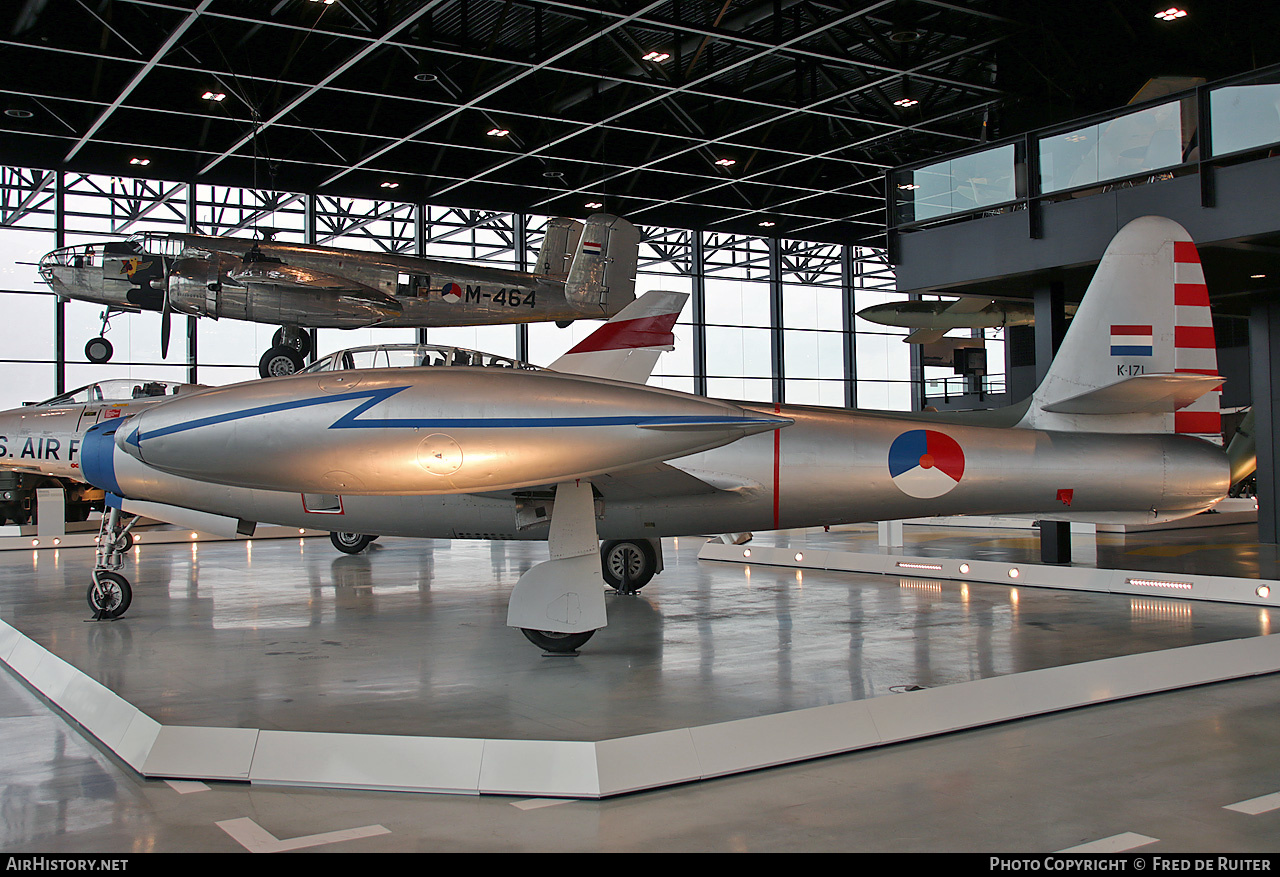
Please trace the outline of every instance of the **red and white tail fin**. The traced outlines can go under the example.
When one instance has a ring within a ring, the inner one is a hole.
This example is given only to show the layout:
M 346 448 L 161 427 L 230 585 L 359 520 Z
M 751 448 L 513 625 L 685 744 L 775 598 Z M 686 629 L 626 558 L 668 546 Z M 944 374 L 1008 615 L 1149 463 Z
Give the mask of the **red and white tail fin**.
M 1204 272 L 1194 242 L 1177 240 L 1174 245 L 1174 286 L 1175 310 L 1174 365 L 1176 373 L 1217 377 L 1216 344 Z M 1195 435 L 1220 444 L 1222 440 L 1220 404 L 1220 386 L 1174 413 L 1174 432 Z
M 674 348 L 675 338 L 672 330 L 688 298 L 687 293 L 654 290 L 641 296 L 550 365 L 550 369 L 560 372 L 643 384 L 647 381 L 660 354 Z
M 1036 390 L 1020 425 L 1049 430 L 1130 433 L 1176 432 L 1197 435 L 1220 443 L 1219 386 L 1213 328 L 1204 276 L 1194 243 L 1179 223 L 1151 216 L 1133 220 L 1118 232 L 1107 249 L 1044 380 Z

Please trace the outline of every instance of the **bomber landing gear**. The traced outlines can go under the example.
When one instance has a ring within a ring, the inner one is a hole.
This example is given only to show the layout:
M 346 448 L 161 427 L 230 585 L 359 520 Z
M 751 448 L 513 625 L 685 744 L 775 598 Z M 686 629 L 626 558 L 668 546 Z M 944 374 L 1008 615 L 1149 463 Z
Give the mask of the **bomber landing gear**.
M 97 363 L 101 363 L 109 361 L 113 354 L 113 347 L 109 341 L 104 337 L 96 337 L 89 340 L 85 346 L 85 356 L 90 362 Z
M 345 532 L 330 532 L 330 541 L 339 551 L 349 554 L 358 554 L 378 538 L 378 535 L 368 535 Z
M 113 346 L 105 337 L 109 327 L 109 320 L 113 315 L 111 309 L 107 308 L 101 313 L 102 324 L 99 337 L 92 338 L 86 344 L 84 349 L 86 358 L 93 363 L 101 363 L 109 361 L 113 354 Z
M 259 368 L 261 377 L 287 376 L 295 373 L 304 367 L 306 355 L 311 351 L 311 339 L 306 331 L 297 327 L 282 327 L 273 335 L 272 346 L 260 360 Z
M 138 519 L 129 515 L 127 523 L 123 522 L 124 515 L 118 508 L 109 507 L 104 514 L 96 552 L 95 565 L 86 598 L 94 613 L 93 620 L 115 619 L 123 615 L 130 605 L 132 597 L 130 582 L 117 571 L 123 566 L 123 555 L 133 544 L 131 529 Z

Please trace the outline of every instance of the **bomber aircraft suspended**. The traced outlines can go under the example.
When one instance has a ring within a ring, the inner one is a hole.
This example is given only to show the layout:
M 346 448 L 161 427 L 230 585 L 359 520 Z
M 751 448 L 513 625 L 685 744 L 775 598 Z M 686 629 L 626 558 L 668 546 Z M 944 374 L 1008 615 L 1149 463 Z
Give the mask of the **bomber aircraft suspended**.
M 639 232 L 627 219 L 597 213 L 583 222 L 562 217 L 550 220 L 535 270 L 523 272 L 400 254 L 368 252 L 319 246 L 180 233 L 142 233 L 123 241 L 67 246 L 48 253 L 39 262 L 40 275 L 60 297 L 104 304 L 103 335 L 86 343 L 85 355 L 92 363 L 109 361 L 113 350 L 105 335 L 110 317 L 123 312 L 160 311 L 162 355 L 167 356 L 172 313 L 253 321 L 281 326 L 259 364 L 263 377 L 292 374 L 302 368 L 310 347 L 309 328 L 412 327 L 459 326 L 609 318 L 633 300 Z
M 1220 442 L 1216 354 L 1207 291 L 1195 246 L 1180 225 L 1148 216 L 1125 226 L 1109 246 L 1047 376 L 1029 399 L 1008 409 L 962 415 L 851 411 L 801 406 L 724 402 L 612 380 L 598 370 L 602 354 L 624 362 L 628 351 L 670 344 L 667 318 L 648 314 L 609 323 L 564 358 L 559 372 L 448 366 L 307 374 L 217 388 L 155 405 L 129 419 L 96 424 L 82 437 L 83 476 L 109 494 L 102 544 L 112 547 L 124 511 L 144 513 L 187 525 L 247 531 L 258 521 L 401 536 L 548 540 L 551 559 L 523 573 L 511 592 L 507 623 L 547 650 L 574 650 L 606 623 L 597 539 L 644 541 L 663 536 L 752 531 L 951 514 L 996 514 L 1117 523 L 1170 521 L 1210 508 L 1227 496 L 1229 463 Z M 107 555 L 94 572 L 89 599 L 100 617 L 120 614 L 131 592 Z

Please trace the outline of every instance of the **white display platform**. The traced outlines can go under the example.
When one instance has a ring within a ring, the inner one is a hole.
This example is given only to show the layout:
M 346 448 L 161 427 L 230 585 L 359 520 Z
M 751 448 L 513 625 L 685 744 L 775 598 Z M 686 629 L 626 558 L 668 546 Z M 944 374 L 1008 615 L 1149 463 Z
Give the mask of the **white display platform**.
M 0 658 L 20 677 L 144 777 L 244 781 L 259 784 L 449 793 L 582 798 L 597 798 L 733 774 L 1157 692 L 1280 671 L 1280 637 L 1266 636 L 1222 641 L 1039 670 L 727 722 L 593 742 L 397 736 L 279 731 L 238 728 L 165 726 L 5 623 L 0 621 Z
M 1199 574 L 1106 569 L 1095 567 L 968 559 L 936 556 L 756 545 L 728 545 L 712 540 L 699 551 L 698 560 L 769 565 L 794 568 L 909 576 L 1032 587 L 1246 604 L 1268 607 L 1280 607 L 1280 582 L 1259 579 Z
M 1189 517 L 1161 524 L 1138 524 L 1132 525 L 1071 523 L 1071 534 L 1091 534 L 1095 532 L 1132 533 L 1201 528 L 1211 526 L 1222 526 L 1256 522 L 1258 506 L 1256 498 L 1228 498 L 1219 503 L 1213 510 Z M 1029 517 L 971 515 L 958 515 L 953 516 L 907 519 L 901 522 L 907 525 L 940 526 L 965 528 L 1036 529 L 1037 521 Z

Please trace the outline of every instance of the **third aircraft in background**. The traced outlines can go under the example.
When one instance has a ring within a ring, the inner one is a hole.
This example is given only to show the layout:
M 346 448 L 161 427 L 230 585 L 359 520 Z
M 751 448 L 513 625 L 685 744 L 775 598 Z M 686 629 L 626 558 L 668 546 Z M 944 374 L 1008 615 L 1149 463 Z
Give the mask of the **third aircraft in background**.
M 1149 523 L 1185 517 L 1211 507 L 1227 496 L 1230 466 L 1220 441 L 1216 355 L 1208 296 L 1196 248 L 1185 230 L 1170 220 L 1148 216 L 1125 225 L 1109 246 L 1045 379 L 1030 398 L 1005 410 L 958 414 L 877 412 L 715 400 L 631 383 L 648 375 L 650 351 L 669 345 L 679 303 L 643 297 L 547 370 L 458 366 L 322 371 L 195 392 L 89 428 L 80 445 L 84 477 L 107 492 L 110 510 L 102 544 L 111 546 L 124 510 L 194 526 L 193 514 L 209 525 L 247 532 L 258 522 L 376 534 L 446 538 L 548 540 L 551 558 L 522 574 L 510 596 L 507 622 L 546 649 L 572 650 L 606 624 L 598 539 L 627 541 L 643 567 L 623 576 L 635 588 L 654 570 L 654 541 L 663 536 L 756 531 L 955 514 L 1027 515 L 1043 520 Z M 94 574 L 89 600 L 101 615 L 117 615 L 128 605 L 129 587 L 105 557 Z
M 597 213 L 584 222 L 560 217 L 549 221 L 535 270 L 525 272 L 408 255 L 193 234 L 144 233 L 122 241 L 62 247 L 43 256 L 39 274 L 60 297 L 104 304 L 103 334 L 113 313 L 160 311 L 162 356 L 167 356 L 171 313 L 252 321 L 281 326 L 259 364 L 263 377 L 291 374 L 301 369 L 310 348 L 309 328 L 414 327 L 462 326 L 610 318 L 633 300 L 639 232 L 628 220 Z M 110 360 L 113 349 L 104 336 L 89 340 L 84 351 L 92 363 Z

